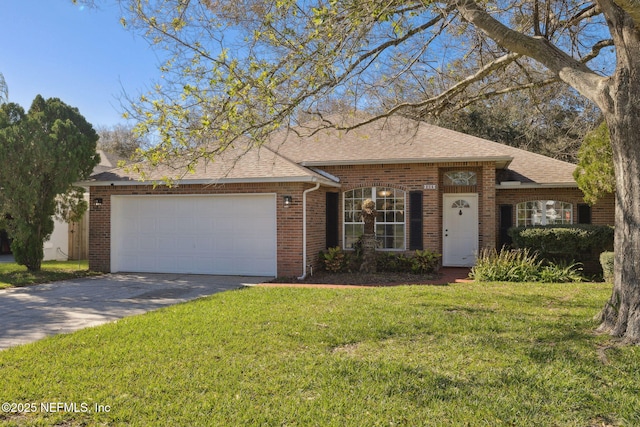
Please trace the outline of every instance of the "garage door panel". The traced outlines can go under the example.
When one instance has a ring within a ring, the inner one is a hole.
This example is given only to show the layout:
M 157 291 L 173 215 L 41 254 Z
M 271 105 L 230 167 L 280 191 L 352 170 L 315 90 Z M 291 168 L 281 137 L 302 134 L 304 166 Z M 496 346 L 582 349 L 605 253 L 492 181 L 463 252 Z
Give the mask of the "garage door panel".
M 137 242 L 137 249 L 143 252 L 155 251 L 159 247 L 163 247 L 159 243 L 159 239 L 155 238 L 157 237 L 153 235 L 140 234 L 141 238 Z
M 113 196 L 112 201 L 112 271 L 164 272 L 208 274 L 276 275 L 276 203 L 274 195 L 168 196 Z
M 250 250 L 254 246 L 259 246 L 258 239 L 254 238 L 250 236 L 244 236 L 240 235 L 235 239 L 233 248 L 235 253 L 245 253 Z
M 175 228 L 178 227 L 179 223 L 174 218 L 168 217 L 160 217 L 155 219 L 157 230 L 170 230 Z
M 196 242 L 197 240 L 197 236 L 191 235 L 184 235 L 182 236 L 178 236 L 172 243 L 170 247 L 172 251 L 173 251 L 184 256 L 195 256 L 201 253 L 197 248 Z
M 213 249 L 213 241 L 210 239 L 199 236 L 193 240 L 198 254 L 201 255 L 202 253 L 206 254 L 210 253 Z
M 232 241 L 238 235 L 231 227 L 227 226 L 220 229 L 216 229 L 212 239 L 215 243 L 224 245 Z
M 259 216 L 253 219 L 256 227 L 260 228 L 265 227 L 269 227 L 270 223 L 269 219 L 262 217 Z
M 241 216 L 251 216 L 255 213 L 262 214 L 267 214 L 270 209 L 267 205 L 263 205 L 257 206 L 252 201 L 248 199 L 238 198 L 239 199 L 232 200 L 233 210 Z
M 195 223 L 199 220 L 195 216 L 189 217 L 185 217 L 181 215 L 180 220 L 174 221 L 174 226 L 172 230 L 173 231 L 181 233 L 193 233 L 196 229 L 197 224 Z
M 138 219 L 130 217 L 125 217 L 123 226 L 122 233 L 126 234 L 139 232 L 140 228 L 140 221 Z
M 265 239 L 254 239 L 245 243 L 249 245 L 255 246 L 257 251 L 260 252 L 264 253 L 268 253 L 273 250 L 273 243 L 271 240 Z
M 155 247 L 162 248 L 170 248 L 173 246 L 174 238 L 170 236 L 162 235 L 160 236 L 156 236 L 157 246 Z M 150 249 L 155 250 L 153 247 Z
M 140 268 L 144 271 L 154 270 L 158 270 L 158 257 L 154 256 L 154 257 L 139 255 L 139 256 L 131 258 L 132 261 L 135 261 L 135 264 L 140 266 Z M 166 263 L 162 263 L 162 265 L 166 265 Z M 164 272 L 163 270 L 159 272 Z
M 199 265 L 203 264 L 203 260 L 198 257 L 188 256 L 179 256 L 175 257 L 174 256 L 176 267 L 179 266 L 187 270 L 193 270 L 197 269 Z
M 267 269 L 271 263 L 271 260 L 269 259 L 256 259 L 254 261 L 256 268 L 261 269 Z
M 225 221 L 220 219 L 216 219 L 215 221 L 212 221 L 211 225 L 211 229 L 212 233 L 215 233 L 216 237 L 219 233 L 223 233 L 229 231 L 229 223 Z

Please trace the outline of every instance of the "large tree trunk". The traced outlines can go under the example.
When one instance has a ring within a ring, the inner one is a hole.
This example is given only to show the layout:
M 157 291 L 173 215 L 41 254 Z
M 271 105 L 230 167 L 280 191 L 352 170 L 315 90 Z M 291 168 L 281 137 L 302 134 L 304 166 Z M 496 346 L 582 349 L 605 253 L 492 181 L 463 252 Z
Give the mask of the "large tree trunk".
M 451 0 L 463 17 L 486 33 L 492 39 L 507 49 L 532 58 L 544 65 L 566 83 L 597 104 L 601 109 L 610 130 L 616 181 L 615 248 L 614 289 L 611 297 L 601 312 L 600 331 L 624 338 L 627 342 L 640 343 L 640 30 L 640 6 L 637 1 L 621 0 L 596 0 L 597 5 L 606 18 L 616 50 L 616 70 L 610 78 L 604 78 L 542 37 L 530 37 L 507 27 L 472 0 Z
M 614 286 L 612 295 L 600 314 L 601 320 L 599 331 L 623 338 L 629 343 L 640 343 L 640 136 L 640 34 L 632 17 L 609 0 L 602 0 L 598 2 L 608 18 L 608 23 L 616 45 L 617 66 L 614 74 L 604 86 L 598 103 L 602 110 L 610 131 L 616 183 L 615 241 Z M 638 6 L 631 7 L 627 5 L 627 9 L 636 9 Z
M 610 129 L 616 177 L 615 250 L 614 279 L 614 288 L 611 297 L 601 312 L 601 324 L 598 330 L 624 338 L 627 342 L 640 343 L 640 139 L 638 135 L 640 131 L 640 76 L 629 76 L 618 83 L 617 87 L 614 113 L 606 116 Z

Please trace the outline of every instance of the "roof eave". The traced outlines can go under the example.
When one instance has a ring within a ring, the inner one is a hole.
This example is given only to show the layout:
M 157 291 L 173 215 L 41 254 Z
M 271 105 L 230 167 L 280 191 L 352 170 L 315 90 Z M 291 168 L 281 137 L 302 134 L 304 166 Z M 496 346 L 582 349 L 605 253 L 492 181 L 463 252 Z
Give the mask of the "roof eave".
M 307 167 L 337 166 L 352 165 L 394 164 L 418 164 L 423 163 L 427 164 L 440 163 L 454 163 L 477 162 L 496 162 L 496 167 L 502 169 L 507 168 L 513 159 L 513 156 L 497 156 L 479 157 L 475 156 L 473 157 L 452 157 L 430 158 L 398 158 L 376 159 L 340 160 L 312 161 L 303 161 L 298 164 Z
M 573 182 L 554 182 L 550 183 L 522 183 L 518 185 L 505 185 L 497 184 L 496 187 L 497 190 L 527 189 L 552 188 L 578 188 L 577 183 Z
M 297 176 L 293 177 L 277 177 L 237 178 L 205 179 L 182 179 L 171 181 L 175 185 L 210 185 L 233 184 L 262 183 L 314 183 L 318 182 L 323 185 L 337 188 L 341 187 L 341 184 L 330 180 L 313 176 Z M 84 187 L 121 186 L 143 186 L 163 184 L 164 180 L 105 180 L 103 181 L 85 181 L 77 183 L 76 185 Z

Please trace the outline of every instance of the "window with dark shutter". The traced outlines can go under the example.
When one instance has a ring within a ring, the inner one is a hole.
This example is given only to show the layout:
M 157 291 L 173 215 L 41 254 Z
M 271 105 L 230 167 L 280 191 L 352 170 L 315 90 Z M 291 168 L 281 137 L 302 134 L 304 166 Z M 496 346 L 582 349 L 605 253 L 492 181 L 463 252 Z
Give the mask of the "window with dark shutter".
M 423 250 L 423 191 L 411 191 L 409 194 L 410 227 L 409 246 L 410 250 Z
M 508 246 L 512 245 L 512 239 L 510 235 L 509 237 L 508 231 L 513 225 L 513 205 L 500 205 L 499 232 L 499 247 Z
M 339 193 L 332 193 L 328 192 L 326 195 L 326 246 L 327 248 L 339 246 Z
M 591 224 L 592 219 L 591 218 L 591 208 L 592 207 L 587 204 L 579 204 L 577 205 L 578 213 L 578 223 L 581 224 Z

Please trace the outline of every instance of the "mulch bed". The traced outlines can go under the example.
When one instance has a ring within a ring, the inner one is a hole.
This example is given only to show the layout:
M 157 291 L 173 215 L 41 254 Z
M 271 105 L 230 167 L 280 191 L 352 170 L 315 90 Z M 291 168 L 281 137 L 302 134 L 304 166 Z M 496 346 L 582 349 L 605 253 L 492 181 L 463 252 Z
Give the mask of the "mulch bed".
M 273 280 L 269 283 L 286 283 L 309 284 L 359 285 L 376 286 L 390 286 L 406 284 L 433 284 L 440 276 L 437 274 L 425 274 L 425 275 L 406 273 L 376 273 L 372 274 L 350 273 L 331 273 L 324 271 L 320 271 L 306 277 L 305 279 L 301 281 L 294 277 L 280 277 Z

